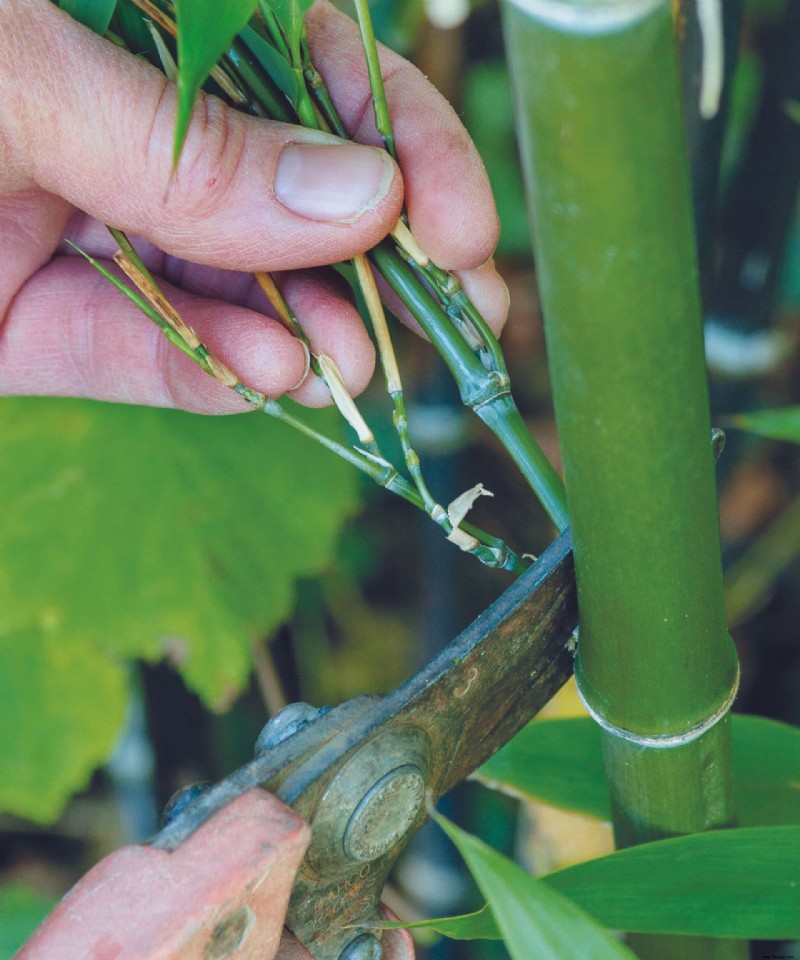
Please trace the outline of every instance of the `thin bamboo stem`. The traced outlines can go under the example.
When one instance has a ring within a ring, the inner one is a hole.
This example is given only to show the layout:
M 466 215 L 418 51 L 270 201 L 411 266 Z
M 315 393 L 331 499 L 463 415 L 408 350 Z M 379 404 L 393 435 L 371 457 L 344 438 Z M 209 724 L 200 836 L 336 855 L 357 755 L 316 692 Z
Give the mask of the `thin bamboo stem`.
M 114 260 L 138 288 L 139 292 L 128 287 L 99 262 L 72 243 L 73 248 L 160 328 L 165 336 L 205 372 L 239 395 L 251 406 L 285 423 L 346 461 L 381 486 L 431 514 L 421 494 L 381 454 L 369 430 L 342 384 L 337 385 L 338 370 L 331 359 L 321 355 L 323 373 L 341 412 L 359 434 L 359 439 L 368 449 L 350 448 L 322 434 L 273 399 L 243 384 L 236 374 L 211 353 L 168 300 L 124 233 L 114 228 L 108 229 L 121 247 Z M 433 517 L 459 548 L 474 555 L 483 563 L 491 567 L 521 573 L 525 568 L 525 562 L 502 541 L 467 523 L 452 520 L 442 508 L 438 508 L 445 518 Z M 345 411 L 346 400 L 336 392 L 344 394 L 354 409 Z
M 510 394 L 507 379 L 497 371 L 487 369 L 462 336 L 453 334 L 452 327 L 442 307 L 405 261 L 399 256 L 391 243 L 385 241 L 371 251 L 370 256 L 394 291 L 417 320 L 444 360 L 454 377 L 464 404 L 472 408 L 501 441 L 512 457 L 558 529 L 563 530 L 569 523 L 565 494 L 561 481 L 526 427 Z
M 393 158 L 397 158 L 393 129 L 384 86 L 376 41 L 369 8 L 368 0 L 354 0 L 362 41 L 370 84 L 376 128 L 382 139 L 386 150 Z
M 388 243 L 371 253 L 371 257 L 436 346 L 455 377 L 465 403 L 475 409 L 509 392 L 508 378 L 499 345 L 484 319 L 471 303 L 455 277 L 430 262 L 401 220 L 394 231 L 401 244 Z M 560 481 L 531 436 L 522 437 L 519 414 L 507 401 L 480 413 L 512 455 L 560 531 L 568 522 L 564 492 Z M 253 61 L 245 44 L 236 41 L 224 60 L 250 98 L 254 112 L 288 122 L 297 121 L 288 103 L 257 63 Z M 312 64 L 305 35 L 300 37 L 300 74 L 290 51 L 287 58 L 303 91 L 309 90 L 313 111 L 305 111 L 304 121 L 346 138 L 347 134 L 323 80 Z M 366 30 L 366 45 L 373 49 L 371 81 L 381 103 L 379 126 L 388 133 L 392 129 L 377 63 L 374 35 L 369 25 Z M 257 26 L 269 33 L 277 50 L 281 49 L 282 32 L 267 6 Z M 148 0 L 134 0 L 140 7 L 166 23 L 165 29 L 174 30 L 174 23 Z M 398 427 L 403 431 L 407 418 L 396 408 Z M 407 437 L 400 436 L 401 446 L 408 447 Z M 427 283 L 436 295 L 432 297 Z
M 602 728 L 616 839 L 624 845 L 733 823 L 728 713 L 738 679 L 736 653 L 725 627 L 714 474 L 691 208 L 670 0 L 505 0 L 505 25 L 517 101 L 556 411 L 570 506 L 581 622 L 575 673 L 585 703 Z M 641 937 L 634 946 L 643 960 L 719 958 L 742 960 L 746 948 L 737 942 Z

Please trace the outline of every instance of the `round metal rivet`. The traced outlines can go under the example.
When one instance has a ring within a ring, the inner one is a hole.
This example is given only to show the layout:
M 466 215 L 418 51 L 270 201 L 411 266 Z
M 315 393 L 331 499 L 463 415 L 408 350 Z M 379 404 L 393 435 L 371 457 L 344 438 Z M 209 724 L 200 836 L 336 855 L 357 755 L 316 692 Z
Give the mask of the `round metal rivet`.
M 190 806 L 212 786 L 210 782 L 204 781 L 183 787 L 174 793 L 165 806 L 162 816 L 162 827 L 166 826 L 173 821 Z
M 255 755 L 258 756 L 274 748 L 284 741 L 327 712 L 329 708 L 317 708 L 303 702 L 296 702 L 287 705 L 271 718 L 261 731 L 257 739 L 255 747 Z
M 383 951 L 380 942 L 373 936 L 369 934 L 363 934 L 352 941 L 345 947 L 339 956 L 339 960 L 381 960 Z
M 351 816 L 344 835 L 344 850 L 349 859 L 357 861 L 373 861 L 388 851 L 403 837 L 414 822 L 424 801 L 425 781 L 422 773 L 415 765 L 404 765 L 389 772 L 376 783 L 362 799 Z

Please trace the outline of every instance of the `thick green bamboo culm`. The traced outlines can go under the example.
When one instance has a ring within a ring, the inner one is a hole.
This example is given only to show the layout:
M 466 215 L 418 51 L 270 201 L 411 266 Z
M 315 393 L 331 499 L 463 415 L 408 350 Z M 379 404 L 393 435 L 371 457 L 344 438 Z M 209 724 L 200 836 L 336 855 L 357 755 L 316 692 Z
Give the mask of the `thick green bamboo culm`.
M 731 825 L 735 816 L 731 787 L 728 713 L 738 680 L 737 658 L 724 619 L 715 484 L 690 195 L 670 0 L 505 0 L 504 15 L 534 230 L 537 266 L 575 552 L 581 623 L 575 674 L 585 703 L 602 727 L 617 842 L 621 845 Z M 641 958 L 732 959 L 748 956 L 743 943 L 640 936 L 630 942 Z

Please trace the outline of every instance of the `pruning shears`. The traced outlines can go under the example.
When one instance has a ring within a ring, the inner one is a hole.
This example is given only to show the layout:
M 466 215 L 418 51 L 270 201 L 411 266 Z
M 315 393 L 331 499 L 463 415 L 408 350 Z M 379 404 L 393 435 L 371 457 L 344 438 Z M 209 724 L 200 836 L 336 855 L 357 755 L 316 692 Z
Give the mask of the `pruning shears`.
M 302 856 L 289 903 L 286 925 L 316 960 L 381 960 L 379 897 L 392 867 L 408 840 L 428 820 L 430 805 L 497 751 L 550 699 L 572 673 L 570 641 L 578 619 L 570 536 L 568 530 L 492 605 L 425 667 L 386 697 L 360 696 L 328 711 L 295 703 L 271 720 L 259 737 L 255 759 L 184 804 L 148 846 L 125 848 L 100 863 L 66 898 L 17 956 L 23 960 L 184 960 L 262 957 L 265 946 L 257 937 L 259 912 L 284 908 L 262 895 L 281 869 L 292 875 Z M 151 912 L 166 917 L 157 943 L 138 943 L 133 922 L 115 933 L 113 911 L 121 895 L 132 910 L 137 889 Z M 295 863 L 274 864 L 268 857 L 277 827 L 294 840 Z M 266 790 L 300 815 L 297 820 L 279 822 L 275 801 Z M 78 946 L 71 952 L 67 927 Z M 58 942 L 58 952 L 47 952 L 47 945 Z M 172 867 L 186 862 L 183 875 Z

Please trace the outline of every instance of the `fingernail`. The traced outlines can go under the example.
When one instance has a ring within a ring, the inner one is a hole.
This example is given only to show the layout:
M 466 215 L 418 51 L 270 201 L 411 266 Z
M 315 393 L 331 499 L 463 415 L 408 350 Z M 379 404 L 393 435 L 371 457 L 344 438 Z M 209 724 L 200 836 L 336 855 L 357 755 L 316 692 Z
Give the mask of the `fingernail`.
M 299 216 L 318 221 L 350 223 L 376 205 L 387 195 L 394 176 L 394 165 L 385 150 L 353 144 L 330 145 L 324 144 L 294 143 L 285 147 L 278 161 L 275 184 L 276 198 L 288 209 Z

